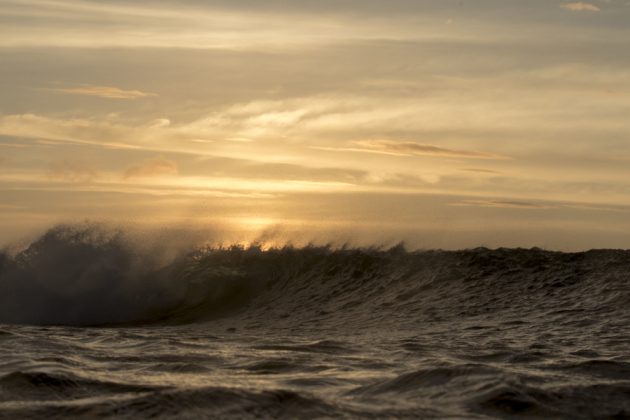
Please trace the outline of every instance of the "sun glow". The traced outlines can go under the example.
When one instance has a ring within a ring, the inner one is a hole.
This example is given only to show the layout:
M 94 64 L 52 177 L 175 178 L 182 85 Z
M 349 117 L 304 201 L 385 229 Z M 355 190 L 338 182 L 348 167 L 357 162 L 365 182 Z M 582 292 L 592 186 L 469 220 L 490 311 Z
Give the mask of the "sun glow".
M 235 223 L 237 227 L 245 231 L 260 231 L 268 228 L 276 224 L 280 223 L 280 221 L 276 219 L 268 217 L 254 217 L 241 217 L 231 219 Z

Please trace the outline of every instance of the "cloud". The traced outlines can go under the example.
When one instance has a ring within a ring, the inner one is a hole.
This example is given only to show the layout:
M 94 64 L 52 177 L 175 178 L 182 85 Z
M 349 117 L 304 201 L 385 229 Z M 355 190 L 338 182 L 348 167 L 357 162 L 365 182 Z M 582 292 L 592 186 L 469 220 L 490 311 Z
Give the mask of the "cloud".
M 630 207 L 626 205 L 617 205 L 595 204 L 571 203 L 564 206 L 564 207 L 576 209 L 581 210 L 593 211 L 616 212 L 621 212 L 625 213 L 630 212 Z
M 322 150 L 359 152 L 384 154 L 398 156 L 433 156 L 457 158 L 482 159 L 509 159 L 508 157 L 492 153 L 444 148 L 438 146 L 407 141 L 375 140 L 354 142 L 360 147 L 337 148 L 327 147 L 313 147 Z
M 581 2 L 573 2 L 571 3 L 565 3 L 560 6 L 563 8 L 571 11 L 578 12 L 586 11 L 589 12 L 599 12 L 601 9 L 597 6 L 589 3 Z
M 368 171 L 347 168 L 333 167 L 314 167 L 288 163 L 258 162 L 254 160 L 219 157 L 206 157 L 186 166 L 187 172 L 193 172 L 206 176 L 272 180 L 297 181 L 358 183 L 365 180 L 368 176 Z
M 120 124 L 116 121 L 108 118 L 89 119 L 79 118 L 58 118 L 29 114 L 17 114 L 0 116 L 0 136 L 35 139 L 46 142 L 66 143 L 94 145 L 115 149 L 137 149 L 141 146 L 130 144 L 131 139 L 141 143 L 145 138 L 154 138 L 156 130 L 151 131 L 151 125 L 146 125 L 137 124 L 133 126 Z M 33 144 L 20 143 L 0 143 L 2 145 L 13 147 L 29 147 Z
M 0 142 L 0 147 L 15 148 L 22 148 L 29 147 L 31 146 L 27 144 L 17 143 L 10 143 L 2 142 L 1 144 Z
M 500 174 L 503 173 L 499 171 L 482 168 L 462 168 L 461 171 L 478 173 L 489 174 Z
M 110 99 L 136 99 L 145 97 L 156 96 L 156 94 L 144 92 L 137 90 L 126 90 L 115 87 L 86 85 L 81 87 L 73 88 L 69 88 L 51 89 L 57 92 L 80 95 L 93 96 Z
M 155 2 L 145 1 L 125 2 L 109 0 L 98 1 L 3 0 L 2 14 L 13 18 L 2 20 L 6 35 L 0 38 L 0 44 L 6 46 L 54 46 L 95 48 L 102 47 L 165 47 L 238 49 L 268 47 L 284 48 L 288 45 L 315 45 L 336 40 L 359 39 L 373 39 L 375 30 L 383 27 L 369 19 L 358 19 L 358 14 L 382 18 L 393 13 L 408 16 L 399 9 L 411 2 L 403 0 L 384 7 L 379 0 L 372 1 L 370 6 L 365 6 L 365 0 L 356 8 L 356 1 L 332 2 L 265 2 L 255 1 L 233 2 L 167 1 Z M 406 35 L 409 31 L 403 21 L 389 27 L 386 33 L 388 37 L 399 38 Z M 426 13 L 426 7 L 415 6 L 403 8 L 410 12 Z M 333 21 L 329 17 L 331 13 L 337 17 Z
M 0 211 L 24 210 L 24 207 L 16 205 L 0 203 Z
M 473 206 L 482 207 L 505 208 L 535 209 L 546 209 L 551 208 L 550 206 L 537 203 L 519 201 L 503 200 L 465 200 L 451 205 L 458 206 Z
M 450 204 L 454 206 L 464 207 L 468 206 L 496 208 L 529 209 L 535 210 L 546 209 L 568 209 L 588 211 L 619 212 L 630 212 L 630 207 L 626 205 L 597 204 L 576 202 L 530 202 L 504 199 L 502 200 L 463 200 L 459 202 Z
M 81 162 L 76 162 L 64 160 L 51 163 L 47 172 L 47 177 L 52 180 L 56 180 L 70 182 L 90 183 L 96 180 L 100 177 L 99 172 L 89 165 Z
M 173 161 L 159 157 L 157 158 L 149 159 L 137 165 L 129 167 L 125 172 L 123 176 L 124 179 L 147 177 L 151 177 L 163 175 L 176 175 L 178 172 L 177 164 Z

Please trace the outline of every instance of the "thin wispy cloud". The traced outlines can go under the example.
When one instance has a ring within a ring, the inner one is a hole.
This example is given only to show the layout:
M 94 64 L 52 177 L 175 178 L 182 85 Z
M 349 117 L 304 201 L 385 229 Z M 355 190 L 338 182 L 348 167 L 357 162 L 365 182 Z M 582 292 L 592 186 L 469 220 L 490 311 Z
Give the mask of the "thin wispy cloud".
M 574 2 L 570 3 L 565 3 L 560 6 L 567 10 L 577 12 L 599 12 L 602 10 L 597 6 L 591 3 L 579 2 Z
M 551 208 L 550 206 L 537 203 L 521 201 L 503 200 L 465 200 L 451 205 L 458 206 L 488 207 L 495 208 L 503 208 L 526 209 L 546 209 Z
M 46 175 L 50 180 L 70 182 L 90 183 L 98 179 L 100 175 L 96 169 L 85 163 L 65 160 L 62 161 L 52 162 L 49 167 Z
M 124 172 L 123 177 L 125 179 L 152 177 L 166 175 L 176 175 L 178 172 L 178 167 L 175 162 L 164 158 L 160 157 L 146 160 L 139 164 L 131 166 Z
M 574 202 L 544 202 L 524 201 L 508 199 L 487 200 L 479 199 L 470 199 L 452 203 L 451 206 L 462 207 L 484 207 L 488 208 L 536 210 L 551 209 L 555 209 L 559 210 L 566 209 L 589 211 L 617 212 L 624 213 L 630 211 L 630 207 L 622 205 L 612 205 Z
M 22 210 L 23 208 L 23 207 L 15 205 L 8 204 L 4 204 L 0 203 L 0 210 Z
M 31 114 L 0 115 L 0 135 L 9 138 L 36 139 L 39 144 L 66 144 L 95 145 L 111 149 L 137 149 L 141 147 L 125 141 L 132 136 L 137 139 L 142 137 L 142 130 L 136 132 L 130 126 L 122 126 L 106 119 L 60 118 L 49 117 Z M 0 142 L 0 145 L 12 145 L 9 147 L 31 147 L 36 143 L 24 141 L 17 143 L 13 139 L 12 143 Z M 142 127 L 143 130 L 150 129 L 150 124 Z
M 477 173 L 488 174 L 500 174 L 503 173 L 499 171 L 482 168 L 462 168 L 461 171 Z
M 509 157 L 487 152 L 463 150 L 446 148 L 428 144 L 423 144 L 407 141 L 376 140 L 354 142 L 359 147 L 335 148 L 330 148 L 320 147 L 321 150 L 332 150 L 356 152 L 376 153 L 389 155 L 402 156 L 429 156 L 474 159 L 496 159 L 498 160 L 509 159 Z
M 0 147 L 15 148 L 20 148 L 29 147 L 29 145 L 18 143 L 8 143 L 2 142 L 1 144 L 0 142 Z
M 135 99 L 155 96 L 157 94 L 145 92 L 138 90 L 128 90 L 107 86 L 94 86 L 90 85 L 88 86 L 84 86 L 73 88 L 67 88 L 51 89 L 57 92 L 78 95 L 94 96 L 97 97 L 111 99 Z

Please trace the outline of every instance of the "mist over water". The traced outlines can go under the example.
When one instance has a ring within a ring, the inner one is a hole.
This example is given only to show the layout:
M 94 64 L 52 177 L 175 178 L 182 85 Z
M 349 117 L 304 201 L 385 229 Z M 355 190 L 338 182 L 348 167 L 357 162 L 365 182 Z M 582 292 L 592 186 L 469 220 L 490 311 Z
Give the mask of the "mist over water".
M 457 251 L 410 251 L 401 246 L 389 248 L 367 248 L 319 246 L 217 246 L 217 238 L 159 233 L 138 233 L 95 225 L 54 227 L 22 249 L 0 253 L 0 418 L 17 418 L 49 416 L 198 418 L 203 417 L 463 417 L 472 418 L 536 416 L 566 418 L 630 418 L 630 251 L 615 250 L 564 253 L 533 249 L 476 249 Z

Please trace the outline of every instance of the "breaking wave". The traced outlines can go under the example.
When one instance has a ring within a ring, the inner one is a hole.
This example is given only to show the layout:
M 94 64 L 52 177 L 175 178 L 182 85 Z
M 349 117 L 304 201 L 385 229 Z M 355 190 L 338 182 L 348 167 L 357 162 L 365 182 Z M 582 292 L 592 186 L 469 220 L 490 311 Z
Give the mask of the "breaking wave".
M 105 418 L 386 418 L 630 418 L 630 354 L 630 252 L 610 250 L 564 253 L 533 249 L 475 249 L 459 251 L 407 251 L 402 245 L 390 249 L 319 246 L 271 248 L 198 246 L 166 234 L 143 236 L 120 230 L 85 225 L 55 227 L 21 250 L 0 255 L 0 419 L 56 417 Z
M 561 320 L 558 328 L 579 327 L 597 317 L 627 321 L 630 298 L 630 251 L 604 250 L 575 253 L 552 252 L 539 249 L 477 249 L 458 251 L 406 251 L 402 245 L 389 249 L 316 246 L 264 249 L 258 246 L 206 247 L 166 253 L 169 244 L 146 245 L 120 230 L 111 230 L 96 226 L 59 226 L 50 230 L 19 252 L 0 253 L 0 323 L 51 325 L 87 325 L 152 323 L 173 324 L 195 323 L 220 318 L 238 319 L 251 326 L 259 325 L 283 327 L 317 325 L 344 328 L 355 326 L 379 328 L 395 324 L 397 328 L 412 327 L 421 323 L 487 316 L 501 317 L 517 324 L 523 315 Z

